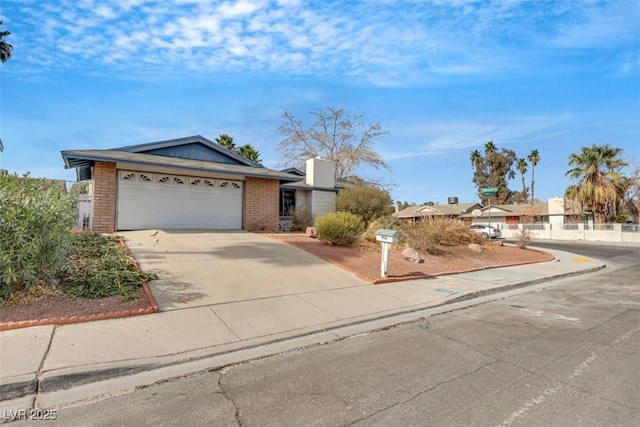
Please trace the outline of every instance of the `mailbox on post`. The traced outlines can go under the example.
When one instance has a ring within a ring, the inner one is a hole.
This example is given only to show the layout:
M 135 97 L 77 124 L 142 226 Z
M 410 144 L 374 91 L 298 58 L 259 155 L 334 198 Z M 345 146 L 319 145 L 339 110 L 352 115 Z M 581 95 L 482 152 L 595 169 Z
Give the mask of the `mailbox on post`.
M 382 246 L 381 263 L 381 277 L 387 277 L 388 265 L 388 258 L 390 247 L 392 243 L 397 243 L 399 239 L 399 234 L 396 230 L 378 229 L 375 234 L 376 234 L 376 240 L 381 242 Z
M 397 231 L 384 229 L 378 229 L 376 232 L 376 240 L 378 241 L 390 243 L 397 243 L 399 238 L 399 234 Z

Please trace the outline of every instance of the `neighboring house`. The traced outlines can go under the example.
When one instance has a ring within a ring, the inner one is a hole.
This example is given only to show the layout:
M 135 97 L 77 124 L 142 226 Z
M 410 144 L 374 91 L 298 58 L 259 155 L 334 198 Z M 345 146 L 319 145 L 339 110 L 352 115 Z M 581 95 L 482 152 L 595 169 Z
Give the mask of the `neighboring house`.
M 306 161 L 304 172 L 296 168 L 285 169 L 281 172 L 289 173 L 298 177 L 297 181 L 282 184 L 280 191 L 280 219 L 281 229 L 288 229 L 293 212 L 309 211 L 314 219 L 315 218 L 335 211 L 335 198 L 338 191 L 350 185 L 349 181 L 341 180 L 335 180 L 335 163 L 330 160 L 315 158 Z
M 549 204 L 545 203 L 527 204 L 523 203 L 521 204 L 493 205 L 485 206 L 480 209 L 480 215 L 476 215 L 477 213 L 472 212 L 462 215 L 461 218 L 477 224 L 490 224 L 495 227 L 502 229 L 506 229 L 510 227 L 517 227 L 517 224 L 524 223 L 549 223 L 550 214 L 549 213 Z M 558 213 L 561 218 L 562 214 Z
M 450 203 L 452 204 L 434 205 L 429 205 L 413 206 L 397 211 L 392 215 L 403 221 L 410 221 L 414 222 L 427 217 L 450 218 L 459 218 L 477 209 L 481 209 L 483 207 L 478 203 Z
M 117 230 L 152 229 L 216 229 L 279 230 L 280 186 L 299 180 L 299 176 L 266 168 L 216 144 L 200 135 L 182 138 L 111 149 L 66 150 L 61 152 L 66 168 L 76 168 L 78 181 L 90 180 L 91 211 L 89 229 L 98 232 L 113 232 Z

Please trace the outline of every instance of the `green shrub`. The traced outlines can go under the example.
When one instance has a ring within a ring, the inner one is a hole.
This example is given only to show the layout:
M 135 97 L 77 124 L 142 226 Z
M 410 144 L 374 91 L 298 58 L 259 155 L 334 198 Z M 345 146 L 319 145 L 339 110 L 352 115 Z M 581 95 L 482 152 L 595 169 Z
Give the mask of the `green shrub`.
M 324 215 L 316 220 L 316 228 L 319 240 L 332 245 L 348 245 L 354 242 L 364 230 L 364 225 L 361 219 L 356 215 L 346 212 L 340 212 Z
M 37 284 L 39 280 L 50 276 L 65 261 L 71 231 L 77 220 L 75 201 L 60 185 L 41 179 L 35 179 L 28 176 L 7 175 L 0 177 L 0 294 L 6 295 L 14 291 L 28 289 Z
M 69 251 L 69 261 L 58 270 L 57 277 L 64 292 L 72 296 L 96 299 L 118 295 L 123 296 L 125 300 L 134 298 L 137 294 L 144 281 L 157 279 L 156 275 L 149 274 L 138 271 L 133 262 L 123 249 L 118 238 L 110 237 L 88 232 L 72 234 L 72 245 Z
M 469 229 L 468 225 L 461 221 L 456 219 L 427 217 L 413 224 L 411 223 L 404 223 L 401 227 L 401 236 L 404 243 L 420 252 L 428 253 L 434 255 L 442 252 L 441 246 L 452 246 L 473 243 L 479 243 L 481 240 L 480 236 L 474 233 Z
M 387 192 L 381 189 L 370 186 L 361 186 L 352 189 L 350 188 L 340 191 L 336 198 L 336 211 L 348 212 L 359 216 L 364 222 L 366 227 L 374 218 L 389 215 L 393 210 L 391 198 Z
M 377 242 L 375 233 L 379 229 L 383 229 L 400 230 L 400 222 L 397 218 L 390 215 L 386 215 L 375 219 L 371 222 L 361 237 L 366 240 L 372 242 Z
M 308 227 L 312 227 L 314 223 L 314 219 L 312 214 L 310 210 L 306 209 L 293 209 L 287 212 L 291 219 L 291 231 L 304 231 Z

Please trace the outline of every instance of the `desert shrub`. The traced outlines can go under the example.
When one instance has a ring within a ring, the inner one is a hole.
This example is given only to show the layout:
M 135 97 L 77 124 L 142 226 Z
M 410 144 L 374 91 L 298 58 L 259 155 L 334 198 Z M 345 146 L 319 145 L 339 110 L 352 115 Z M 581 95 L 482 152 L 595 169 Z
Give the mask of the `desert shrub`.
M 316 228 L 319 240 L 332 245 L 348 245 L 353 243 L 364 230 L 364 225 L 359 216 L 346 212 L 329 213 L 321 217 L 316 220 Z
M 389 194 L 385 190 L 370 186 L 360 186 L 356 188 L 350 188 L 340 191 L 336 198 L 336 211 L 347 212 L 360 216 L 366 226 L 375 218 L 389 215 L 393 209 L 392 206 L 392 200 Z
M 384 229 L 399 230 L 400 226 L 400 221 L 396 218 L 390 215 L 386 215 L 375 219 L 370 222 L 367 228 L 361 237 L 366 240 L 370 242 L 376 242 L 376 238 L 375 234 L 378 229 Z
M 28 176 L 7 175 L 0 178 L 0 291 L 3 296 L 15 291 L 26 290 L 38 283 L 40 279 L 47 278 L 60 266 L 65 262 L 71 231 L 76 222 L 75 198 L 70 195 L 58 184 L 41 179 L 35 179 Z
M 123 296 L 125 300 L 134 298 L 137 294 L 144 281 L 156 279 L 157 276 L 138 271 L 132 260 L 123 249 L 118 238 L 105 236 L 96 233 L 84 232 L 72 235 L 72 244 L 69 251 L 68 260 L 58 271 L 56 276 L 64 292 L 72 296 L 96 299 L 118 295 Z
M 420 252 L 432 254 L 442 253 L 441 246 L 453 246 L 471 243 L 477 243 L 481 240 L 476 234 L 469 230 L 469 226 L 460 220 L 445 218 L 434 218 L 428 217 L 415 223 L 405 223 L 401 225 L 401 230 L 402 242 Z
M 314 219 L 312 214 L 309 209 L 293 209 L 287 212 L 291 219 L 291 231 L 304 231 L 307 227 L 311 227 L 314 223 Z
M 527 245 L 531 243 L 532 239 L 532 235 L 530 230 L 522 229 L 515 232 L 514 231 L 515 242 L 517 247 L 521 249 L 526 249 Z

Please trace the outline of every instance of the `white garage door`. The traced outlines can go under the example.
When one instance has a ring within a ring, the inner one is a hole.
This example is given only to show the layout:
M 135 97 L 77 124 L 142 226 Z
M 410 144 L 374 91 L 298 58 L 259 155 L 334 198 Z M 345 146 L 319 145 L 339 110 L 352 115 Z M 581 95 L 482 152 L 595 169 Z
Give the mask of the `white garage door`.
M 118 171 L 117 230 L 156 229 L 242 229 L 242 181 L 139 172 L 127 171 Z

